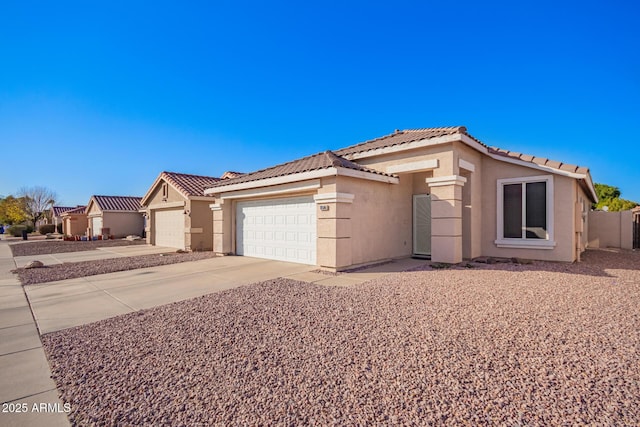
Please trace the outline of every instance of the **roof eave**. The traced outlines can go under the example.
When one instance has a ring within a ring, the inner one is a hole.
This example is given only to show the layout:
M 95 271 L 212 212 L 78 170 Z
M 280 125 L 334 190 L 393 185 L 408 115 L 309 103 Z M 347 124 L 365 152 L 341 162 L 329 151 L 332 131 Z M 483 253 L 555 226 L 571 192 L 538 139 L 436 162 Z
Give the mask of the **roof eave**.
M 421 139 L 416 141 L 383 147 L 361 152 L 341 155 L 341 157 L 350 160 L 355 160 L 372 157 L 404 151 L 420 148 L 449 143 L 456 141 L 460 141 L 464 134 L 458 133 L 446 135 L 437 137 Z
M 463 133 L 461 141 L 480 152 L 496 160 L 514 164 L 530 168 L 561 175 L 584 181 L 592 199 L 597 203 L 598 198 L 596 194 L 594 185 L 589 172 L 585 173 L 571 172 L 566 170 L 555 168 L 505 156 L 489 152 L 487 147 L 479 143 L 469 136 Z
M 340 167 L 330 167 L 323 169 L 296 173 L 288 175 L 245 182 L 241 183 L 209 188 L 204 191 L 205 195 L 213 195 L 233 191 L 271 186 L 332 176 L 348 176 L 363 179 L 394 184 L 398 184 L 399 180 L 397 177 Z

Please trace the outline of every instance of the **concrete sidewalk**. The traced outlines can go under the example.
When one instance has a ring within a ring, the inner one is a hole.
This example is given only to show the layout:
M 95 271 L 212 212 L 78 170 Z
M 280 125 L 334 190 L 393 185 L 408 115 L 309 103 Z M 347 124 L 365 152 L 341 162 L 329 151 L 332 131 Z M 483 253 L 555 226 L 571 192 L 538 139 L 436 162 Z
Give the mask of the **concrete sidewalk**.
M 0 414 L 0 426 L 66 426 L 70 425 L 58 395 L 40 339 L 26 296 L 20 283 L 10 271 L 16 267 L 7 243 L 4 239 L 0 244 L 0 397 L 3 404 L 3 410 Z

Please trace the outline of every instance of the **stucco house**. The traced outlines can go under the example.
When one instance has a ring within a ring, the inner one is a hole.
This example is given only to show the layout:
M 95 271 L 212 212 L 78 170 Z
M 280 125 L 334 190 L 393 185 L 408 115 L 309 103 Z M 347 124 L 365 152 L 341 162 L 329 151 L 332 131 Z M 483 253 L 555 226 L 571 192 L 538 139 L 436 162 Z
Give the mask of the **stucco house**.
M 144 230 L 144 216 L 139 212 L 141 197 L 123 196 L 114 196 L 92 195 L 85 210 L 88 222 L 88 236 L 113 235 L 116 239 L 130 235 L 142 235 Z
M 77 209 L 80 205 L 74 207 L 60 206 L 52 206 L 49 214 L 51 218 L 51 223 L 55 225 L 57 231 L 58 225 L 63 223 L 62 216 L 65 212 Z
M 78 207 L 66 210 L 60 215 L 63 228 L 62 234 L 69 236 L 80 236 L 85 234 L 88 227 L 87 215 L 85 211 L 87 206 L 78 206 Z
M 328 151 L 216 183 L 204 192 L 213 197 L 214 251 L 220 254 L 235 254 L 297 262 L 338 270 L 409 256 L 424 256 L 438 262 L 455 263 L 480 256 L 515 257 L 543 260 L 574 261 L 585 248 L 589 206 L 597 199 L 589 169 L 550 160 L 489 147 L 469 134 L 463 126 L 400 131 L 332 152 Z
M 146 235 L 147 243 L 154 245 L 171 247 L 186 250 L 213 250 L 213 216 L 209 206 L 213 200 L 212 196 L 204 196 L 204 189 L 216 184 L 220 178 L 171 172 L 161 172 L 141 201 L 141 209 L 147 219 L 146 224 Z

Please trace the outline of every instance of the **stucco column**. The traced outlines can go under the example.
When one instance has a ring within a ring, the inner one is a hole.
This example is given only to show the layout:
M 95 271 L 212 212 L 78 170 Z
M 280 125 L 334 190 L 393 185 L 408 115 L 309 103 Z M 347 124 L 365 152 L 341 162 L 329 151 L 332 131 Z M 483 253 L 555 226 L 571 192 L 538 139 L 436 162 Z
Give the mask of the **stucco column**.
M 231 239 L 231 228 L 232 224 L 231 217 L 231 207 L 229 203 L 224 204 L 222 200 L 219 203 L 211 204 L 210 207 L 213 212 L 213 251 L 216 255 L 221 256 L 232 254 Z
M 431 196 L 431 212 L 432 216 L 431 227 L 431 258 L 433 262 L 454 263 L 462 262 L 462 189 L 467 179 L 458 175 L 451 175 L 431 178 L 427 178 L 426 182 L 430 188 Z
M 319 266 L 334 270 L 340 269 L 352 265 L 351 212 L 354 195 L 347 193 L 326 193 L 313 196 L 316 203 L 317 221 L 317 247 L 316 262 Z

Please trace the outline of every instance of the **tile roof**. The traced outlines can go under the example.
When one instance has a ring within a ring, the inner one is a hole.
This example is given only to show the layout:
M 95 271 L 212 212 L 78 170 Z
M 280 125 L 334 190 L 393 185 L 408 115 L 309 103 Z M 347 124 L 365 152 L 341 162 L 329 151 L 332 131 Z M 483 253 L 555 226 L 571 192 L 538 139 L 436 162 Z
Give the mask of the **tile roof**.
M 232 171 L 225 171 L 227 172 L 223 173 L 220 179 L 228 179 L 235 178 L 244 174 L 244 173 Z
M 589 173 L 589 169 L 587 168 L 565 163 L 560 162 L 545 158 L 515 152 L 493 147 L 488 147 L 488 152 L 495 155 L 531 163 L 541 166 L 546 166 L 555 169 L 572 173 L 585 174 Z
M 440 137 L 448 135 L 463 134 L 469 137 L 486 148 L 490 154 L 501 156 L 555 169 L 573 173 L 586 174 L 590 171 L 587 168 L 552 160 L 545 158 L 532 156 L 501 149 L 494 147 L 490 147 L 468 133 L 466 127 L 462 126 L 448 127 L 430 128 L 399 130 L 391 134 L 385 136 L 361 143 L 336 151 L 336 155 L 347 156 L 372 150 L 405 144 L 420 140 Z
M 160 176 L 166 181 L 170 183 L 184 195 L 188 197 L 191 196 L 205 196 L 204 190 L 216 184 L 221 179 L 215 177 L 203 176 L 179 173 L 171 172 L 162 172 Z
M 589 169 L 544 158 L 527 155 L 491 147 L 469 134 L 465 126 L 456 126 L 452 127 L 424 128 L 418 129 L 396 130 L 394 133 L 344 148 L 334 152 L 328 151 L 244 175 L 234 178 L 222 180 L 209 188 L 254 181 L 327 168 L 337 166 L 384 175 L 384 173 L 364 167 L 347 159 L 357 154 L 394 146 L 398 146 L 412 142 L 452 135 L 464 135 L 485 148 L 490 155 L 517 160 L 562 171 L 584 175 L 586 180 L 590 182 Z
M 464 134 L 482 144 L 482 143 L 467 133 L 465 126 L 457 126 L 453 127 L 424 128 L 418 129 L 396 130 L 394 133 L 371 140 L 356 144 L 336 151 L 336 155 L 347 156 L 368 151 L 404 144 L 425 139 L 428 139 L 457 134 Z
M 62 213 L 63 216 L 69 214 L 67 215 L 74 214 L 81 214 L 85 212 L 86 208 L 86 206 L 78 206 L 75 208 L 73 208 Z
M 133 212 L 137 212 L 141 207 L 140 203 L 142 198 L 141 197 L 127 196 L 111 196 L 95 195 L 91 197 L 102 211 L 114 211 Z
M 53 216 L 55 217 L 59 217 L 63 213 L 70 210 L 76 209 L 76 207 L 52 206 Z
M 245 174 L 238 177 L 219 181 L 216 185 L 212 185 L 211 188 L 254 181 L 306 172 L 338 167 L 388 176 L 393 176 L 363 166 L 343 158 L 328 150 L 323 152 L 254 172 Z

